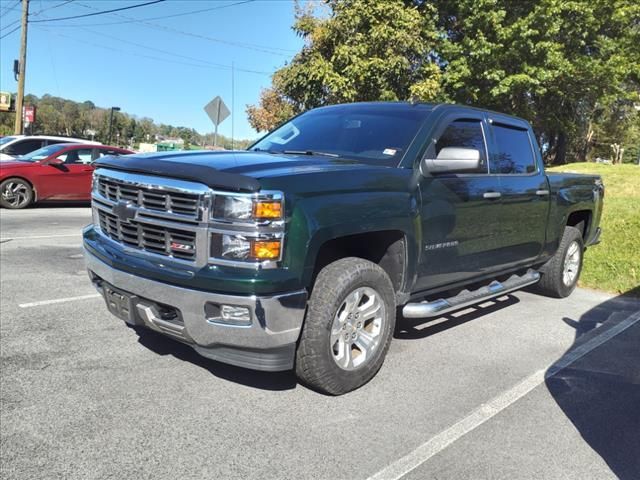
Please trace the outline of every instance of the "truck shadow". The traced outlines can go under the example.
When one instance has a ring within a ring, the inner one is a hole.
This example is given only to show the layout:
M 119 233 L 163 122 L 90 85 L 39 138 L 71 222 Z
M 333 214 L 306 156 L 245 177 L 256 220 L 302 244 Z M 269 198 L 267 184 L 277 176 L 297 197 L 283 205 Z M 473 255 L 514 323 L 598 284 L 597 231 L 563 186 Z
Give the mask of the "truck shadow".
M 254 388 L 275 391 L 295 389 L 298 383 L 293 371 L 271 372 L 255 371 L 222 363 L 200 356 L 189 346 L 146 328 L 134 328 L 138 336 L 138 342 L 145 347 L 159 355 L 171 355 L 179 360 L 191 363 L 209 372 L 216 377 Z M 420 339 L 449 329 L 515 304 L 520 301 L 517 297 L 509 295 L 492 300 L 478 306 L 445 316 L 431 319 L 404 319 L 399 311 L 394 338 L 399 339 Z
M 159 355 L 170 355 L 182 361 L 188 362 L 206 370 L 216 377 L 254 388 L 275 391 L 294 389 L 298 385 L 293 371 L 273 372 L 256 371 L 226 364 L 202 357 L 189 346 L 164 336 L 151 330 L 140 328 L 135 328 L 138 335 L 138 342 L 145 347 Z
M 616 297 L 601 304 L 576 319 L 564 318 L 563 321 L 575 329 L 574 343 L 556 363 L 547 370 L 546 386 L 556 403 L 588 444 L 607 464 L 613 473 L 620 479 L 640 479 L 640 321 L 634 322 L 628 318 L 635 312 L 640 312 L 640 286 L 631 295 Z M 612 329 L 611 338 L 568 365 L 582 351 L 581 346 L 588 342 L 596 344 L 605 337 L 593 340 L 597 335 L 606 335 L 608 329 Z

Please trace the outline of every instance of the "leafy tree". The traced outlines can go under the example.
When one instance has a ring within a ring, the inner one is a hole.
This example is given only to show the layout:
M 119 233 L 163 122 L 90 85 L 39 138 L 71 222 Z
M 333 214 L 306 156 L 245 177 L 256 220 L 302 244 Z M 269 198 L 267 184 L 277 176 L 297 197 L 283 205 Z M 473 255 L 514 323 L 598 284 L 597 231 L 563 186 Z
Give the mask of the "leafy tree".
M 548 160 L 565 163 L 568 149 L 577 160 L 585 160 L 589 151 L 588 138 L 591 125 L 602 106 L 637 98 L 640 73 L 640 38 L 638 28 L 640 21 L 640 4 L 629 0 L 435 0 L 434 4 L 438 11 L 438 25 L 443 33 L 443 41 L 438 50 L 443 61 L 443 89 L 447 100 L 515 113 L 531 121 L 538 133 Z
M 530 121 L 537 133 L 546 161 L 559 163 L 590 158 L 598 137 L 607 136 L 619 142 L 632 142 L 633 103 L 640 103 L 640 3 L 636 0 L 414 0 L 374 2 L 362 0 L 329 0 L 329 15 L 318 15 L 312 10 L 298 8 L 293 29 L 305 39 L 305 45 L 292 61 L 273 75 L 271 88 L 262 93 L 259 104 L 246 108 L 251 125 L 257 130 L 267 130 L 294 114 L 320 105 L 361 100 L 435 100 L 473 105 L 516 114 Z
M 305 41 L 305 45 L 290 63 L 274 74 L 271 89 L 263 92 L 258 106 L 249 106 L 247 111 L 251 125 L 258 130 L 269 130 L 293 113 L 326 104 L 374 100 L 430 100 L 435 98 L 440 88 L 440 71 L 432 54 L 438 37 L 429 5 L 422 5 L 421 10 L 400 0 L 387 0 L 383 2 L 372 2 L 365 0 L 328 0 L 331 13 L 327 18 L 316 17 L 312 10 L 297 7 L 294 29 Z
M 80 103 L 46 94 L 39 98 L 33 95 L 25 95 L 25 104 L 37 106 L 36 122 L 26 133 L 57 135 L 65 135 L 97 140 L 104 143 L 108 142 L 110 110 L 98 107 L 91 100 Z M 134 145 L 144 142 L 154 143 L 157 135 L 181 138 L 185 141 L 185 148 L 189 148 L 193 145 L 202 146 L 213 144 L 213 134 L 202 135 L 192 128 L 153 123 L 151 118 L 133 116 L 123 112 L 114 112 L 111 143 L 123 146 L 131 146 L 131 138 Z M 0 135 L 9 135 L 13 133 L 15 114 L 11 112 L 0 112 Z M 236 139 L 233 146 L 237 149 L 245 148 L 253 141 Z M 229 149 L 232 144 L 231 140 L 221 136 L 220 144 Z

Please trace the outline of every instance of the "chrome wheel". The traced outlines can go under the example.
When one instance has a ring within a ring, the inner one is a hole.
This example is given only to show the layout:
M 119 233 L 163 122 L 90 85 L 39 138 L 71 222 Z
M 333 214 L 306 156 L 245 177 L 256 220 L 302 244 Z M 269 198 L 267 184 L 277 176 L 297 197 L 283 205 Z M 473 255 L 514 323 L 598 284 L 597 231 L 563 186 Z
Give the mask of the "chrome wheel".
M 387 316 L 385 304 L 377 291 L 369 287 L 360 287 L 347 295 L 345 299 L 335 315 L 331 330 L 330 345 L 332 355 L 337 365 L 344 370 L 353 370 L 359 368 L 372 359 L 382 340 Z
M 571 286 L 575 281 L 579 272 L 580 267 L 581 255 L 582 253 L 578 242 L 574 241 L 568 247 L 564 262 L 563 271 L 563 282 L 565 286 Z
M 17 181 L 10 181 L 5 183 L 2 189 L 1 195 L 4 202 L 13 208 L 20 208 L 25 206 L 30 202 L 31 196 L 29 187 L 25 183 Z

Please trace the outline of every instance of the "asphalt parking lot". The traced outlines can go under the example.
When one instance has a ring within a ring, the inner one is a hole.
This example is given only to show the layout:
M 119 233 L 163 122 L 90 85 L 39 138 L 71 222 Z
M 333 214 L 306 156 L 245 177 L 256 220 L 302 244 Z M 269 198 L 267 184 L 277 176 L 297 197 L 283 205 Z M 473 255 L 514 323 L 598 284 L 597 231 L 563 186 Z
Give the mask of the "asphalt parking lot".
M 341 397 L 324 396 L 297 384 L 292 373 L 260 373 L 201 359 L 190 348 L 150 332 L 140 335 L 109 314 L 87 278 L 82 256 L 80 229 L 91 220 L 88 207 L 0 210 L 0 278 L 1 436 L 0 475 L 3 479 L 238 478 L 392 479 L 461 478 L 547 479 L 640 478 L 640 301 L 579 289 L 569 299 L 553 300 L 524 291 L 443 318 L 426 321 L 401 321 L 386 362 L 379 374 L 366 387 Z

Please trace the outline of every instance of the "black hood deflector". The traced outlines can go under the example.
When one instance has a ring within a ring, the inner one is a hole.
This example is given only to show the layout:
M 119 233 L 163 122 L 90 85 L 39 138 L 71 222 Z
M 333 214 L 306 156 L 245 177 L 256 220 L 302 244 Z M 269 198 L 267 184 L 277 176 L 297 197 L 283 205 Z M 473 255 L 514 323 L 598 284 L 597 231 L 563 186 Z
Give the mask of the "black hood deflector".
M 202 183 L 210 187 L 239 192 L 256 192 L 260 190 L 260 183 L 255 179 L 247 176 L 221 171 L 213 167 L 196 163 L 180 162 L 149 158 L 142 158 L 134 156 L 124 156 L 120 157 L 106 156 L 101 158 L 94 163 L 94 168 L 108 168 L 128 172 L 161 176 L 197 182 Z

